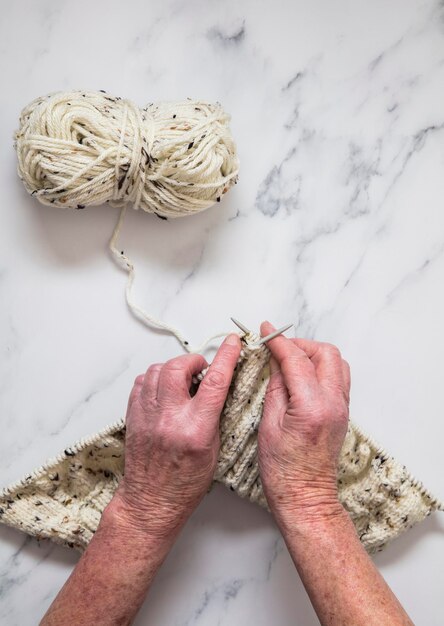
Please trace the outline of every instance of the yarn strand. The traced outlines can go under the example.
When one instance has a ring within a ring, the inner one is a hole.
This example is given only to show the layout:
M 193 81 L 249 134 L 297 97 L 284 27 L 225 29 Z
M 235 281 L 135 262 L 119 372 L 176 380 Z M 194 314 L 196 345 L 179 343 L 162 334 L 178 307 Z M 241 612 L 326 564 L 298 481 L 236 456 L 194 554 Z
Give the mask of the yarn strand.
M 120 268 L 127 272 L 128 276 L 125 291 L 126 301 L 129 308 L 136 318 L 148 327 L 165 331 L 175 336 L 184 349 L 189 353 L 201 353 L 209 343 L 216 339 L 226 336 L 231 331 L 219 332 L 207 338 L 200 346 L 193 348 L 180 330 L 175 327 L 160 320 L 149 314 L 136 303 L 133 296 L 133 288 L 135 277 L 135 268 L 134 264 L 124 252 L 118 249 L 117 244 L 118 238 L 123 225 L 126 212 L 126 204 L 120 210 L 118 219 L 109 243 L 109 249 L 115 261 Z

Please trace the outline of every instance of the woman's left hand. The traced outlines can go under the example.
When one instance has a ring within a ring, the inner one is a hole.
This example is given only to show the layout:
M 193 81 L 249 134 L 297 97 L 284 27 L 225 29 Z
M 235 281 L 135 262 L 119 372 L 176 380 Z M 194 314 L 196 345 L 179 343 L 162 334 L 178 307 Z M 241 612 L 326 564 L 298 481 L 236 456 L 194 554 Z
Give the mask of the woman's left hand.
M 194 397 L 189 396 L 193 377 L 209 365 L 203 356 L 196 354 L 182 355 L 163 364 L 150 365 L 145 375 L 137 377 L 129 399 L 126 421 L 125 472 L 110 506 L 133 530 L 145 530 L 158 538 L 174 535 L 183 525 L 209 488 L 213 477 L 219 450 L 219 419 L 241 349 L 239 337 L 233 333 L 227 337 L 220 347 Z

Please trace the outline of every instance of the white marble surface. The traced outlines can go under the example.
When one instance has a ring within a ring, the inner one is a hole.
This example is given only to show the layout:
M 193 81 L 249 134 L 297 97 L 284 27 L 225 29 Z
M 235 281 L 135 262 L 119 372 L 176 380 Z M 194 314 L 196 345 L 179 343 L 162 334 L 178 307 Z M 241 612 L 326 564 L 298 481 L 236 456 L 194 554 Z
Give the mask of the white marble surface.
M 149 332 L 130 315 L 123 300 L 124 274 L 114 266 L 105 249 L 118 212 L 107 206 L 72 213 L 42 206 L 26 195 L 16 175 L 12 136 L 21 107 L 40 94 L 70 88 L 104 89 L 142 104 L 153 100 L 195 97 L 221 101 L 230 112 L 241 159 L 241 181 L 219 206 L 195 217 L 173 222 L 130 211 L 122 237 L 122 246 L 138 264 L 137 297 L 151 312 L 183 328 L 194 343 L 219 330 L 230 329 L 230 314 L 255 327 L 266 317 L 279 324 L 294 320 L 298 335 L 338 343 L 351 365 L 353 377 L 352 413 L 355 421 L 382 443 L 435 493 L 444 498 L 442 381 L 443 377 L 444 164 L 444 4 L 435 0 L 274 0 L 170 0 L 88 1 L 17 0 L 3 5 L 0 28 L 1 106 L 0 145 L 1 169 L 0 323 L 1 333 L 0 392 L 1 419 L 0 480 L 4 486 L 84 434 L 90 433 L 123 415 L 133 378 L 151 363 L 180 353 L 175 339 Z M 159 575 L 136 624 L 309 626 L 318 623 L 269 514 L 217 487 L 196 512 Z M 0 527 L 0 623 L 8 626 L 36 624 L 79 557 L 66 549 L 37 543 L 10 529 Z M 444 623 L 442 593 L 444 521 L 436 514 L 376 557 L 376 562 L 416 622 L 433 626 Z

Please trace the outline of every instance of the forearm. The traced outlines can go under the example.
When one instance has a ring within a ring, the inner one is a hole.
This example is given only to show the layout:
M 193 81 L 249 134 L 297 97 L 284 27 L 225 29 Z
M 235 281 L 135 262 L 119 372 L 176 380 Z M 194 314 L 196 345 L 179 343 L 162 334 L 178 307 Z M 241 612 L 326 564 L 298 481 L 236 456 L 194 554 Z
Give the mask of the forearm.
M 142 604 L 151 583 L 159 567 L 171 548 L 174 537 L 157 538 L 149 534 L 149 526 L 145 529 L 136 529 L 126 523 L 120 505 L 114 500 L 104 513 L 98 529 L 84 554 L 41 622 L 42 626 L 49 626 L 71 624 L 75 626 L 94 624 L 98 626 L 124 625 L 132 622 Z
M 323 626 L 351 625 L 355 626 L 412 625 L 411 621 L 361 545 L 349 515 L 338 504 L 338 510 L 333 514 L 324 516 L 320 519 L 312 519 L 303 523 L 289 521 L 282 530 L 291 555 L 320 621 Z

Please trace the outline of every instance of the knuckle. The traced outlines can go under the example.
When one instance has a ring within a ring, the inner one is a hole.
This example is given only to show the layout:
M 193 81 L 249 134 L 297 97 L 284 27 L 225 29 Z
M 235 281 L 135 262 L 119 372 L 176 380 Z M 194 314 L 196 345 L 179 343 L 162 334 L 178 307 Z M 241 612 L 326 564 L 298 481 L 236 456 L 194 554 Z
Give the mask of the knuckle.
M 172 429 L 167 420 L 160 419 L 156 424 L 153 429 L 152 436 L 156 444 L 157 449 L 164 450 L 170 450 L 175 447 L 175 443 L 178 438 L 178 434 Z
M 175 419 L 174 412 L 170 410 L 166 410 L 161 408 L 158 413 L 157 418 L 154 424 L 154 432 L 157 437 L 161 439 L 174 441 L 180 436 L 180 431 L 177 426 L 177 422 Z
M 331 410 L 332 417 L 337 420 L 341 421 L 348 418 L 348 406 L 344 398 L 343 394 L 341 393 L 333 404 Z
M 266 391 L 266 395 L 280 394 L 285 391 L 286 392 L 287 392 L 287 388 L 283 380 L 271 380 L 268 385 Z
M 348 419 L 348 407 L 343 397 L 338 397 L 337 399 L 333 400 L 326 405 L 322 406 L 319 410 L 317 414 L 317 421 L 324 424 L 333 423 L 338 421 L 341 422 Z
M 169 360 L 165 363 L 164 367 L 166 371 L 171 372 L 180 371 L 184 369 L 184 363 L 183 358 L 184 357 L 180 356 Z
M 341 422 L 346 421 L 348 421 L 349 416 L 349 412 L 348 403 L 346 398 L 342 398 L 338 403 L 335 409 L 335 413 L 334 413 L 337 420 Z
M 183 433 L 181 439 L 181 449 L 185 454 L 193 456 L 201 456 L 205 454 L 208 450 L 208 445 L 202 437 L 197 433 L 192 431 L 187 433 Z
M 229 384 L 228 378 L 225 373 L 217 369 L 211 370 L 211 367 L 204 379 L 204 383 L 206 388 L 216 389 L 215 390 L 223 389 Z
M 151 377 L 154 373 L 155 374 L 162 368 L 163 364 L 159 363 L 153 363 L 155 364 L 151 364 L 148 368 L 146 374 L 147 377 Z
M 228 357 L 231 359 L 231 357 L 237 357 L 240 351 L 239 346 L 224 343 L 222 348 L 223 352 L 223 355 L 225 358 Z
M 307 409 L 307 414 L 309 417 L 309 421 L 316 424 L 323 425 L 327 424 L 331 421 L 334 411 L 334 405 L 331 399 L 316 399 Z
M 161 420 L 156 426 L 154 430 L 153 437 L 155 441 L 157 450 L 161 451 L 168 454 L 174 453 L 180 456 L 199 456 L 203 454 L 208 450 L 208 446 L 201 434 L 195 427 L 191 427 L 180 430 L 171 427 L 168 420 Z
M 327 424 L 331 421 L 332 415 L 332 410 L 331 406 L 324 406 L 319 408 L 314 412 L 312 422 L 318 424 L 323 424 L 323 425 Z
M 340 351 L 339 349 L 336 345 L 326 342 L 322 343 L 321 342 L 320 348 L 322 352 L 331 356 L 338 357 L 340 356 Z
M 141 374 L 136 377 L 134 382 L 134 386 L 139 386 L 143 384 L 145 377 L 145 375 L 143 374 Z

